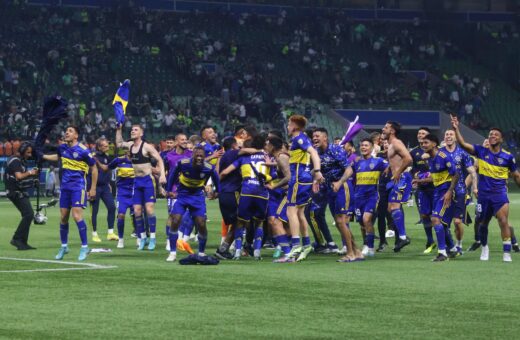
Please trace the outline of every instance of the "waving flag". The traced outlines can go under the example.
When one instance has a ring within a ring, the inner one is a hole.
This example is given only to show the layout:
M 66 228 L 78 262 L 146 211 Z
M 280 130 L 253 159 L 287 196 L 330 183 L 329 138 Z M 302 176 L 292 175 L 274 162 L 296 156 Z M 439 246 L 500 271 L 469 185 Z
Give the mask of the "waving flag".
M 43 154 L 42 150 L 46 140 L 54 127 L 57 125 L 60 120 L 67 118 L 67 101 L 63 98 L 59 96 L 53 96 L 55 97 L 50 97 L 45 100 L 43 108 L 43 117 L 41 126 L 37 136 L 36 137 L 34 142 L 37 160 L 40 161 Z
M 113 104 L 114 111 L 116 120 L 118 125 L 123 125 L 125 121 L 126 108 L 128 104 L 129 97 L 130 91 L 130 80 L 126 79 L 120 86 L 117 91 L 114 97 Z
M 362 130 L 363 126 L 362 124 L 358 122 L 360 116 L 356 116 L 355 120 L 351 122 L 350 123 L 345 135 L 342 139 L 340 143 L 340 145 L 344 145 L 348 142 L 350 141 Z

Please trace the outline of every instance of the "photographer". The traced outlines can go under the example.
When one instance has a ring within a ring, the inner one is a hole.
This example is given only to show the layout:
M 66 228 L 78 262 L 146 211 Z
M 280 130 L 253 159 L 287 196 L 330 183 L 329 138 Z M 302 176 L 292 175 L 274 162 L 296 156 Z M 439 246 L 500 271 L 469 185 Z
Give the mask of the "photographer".
M 9 199 L 21 213 L 22 218 L 14 235 L 10 243 L 19 250 L 27 250 L 36 249 L 27 244 L 30 226 L 34 217 L 34 213 L 27 190 L 35 186 L 37 182 L 38 169 L 33 169 L 26 172 L 26 161 L 32 157 L 32 147 L 30 143 L 24 142 L 20 147 L 18 153 L 8 159 L 5 176 L 6 176 L 6 186 L 7 196 Z

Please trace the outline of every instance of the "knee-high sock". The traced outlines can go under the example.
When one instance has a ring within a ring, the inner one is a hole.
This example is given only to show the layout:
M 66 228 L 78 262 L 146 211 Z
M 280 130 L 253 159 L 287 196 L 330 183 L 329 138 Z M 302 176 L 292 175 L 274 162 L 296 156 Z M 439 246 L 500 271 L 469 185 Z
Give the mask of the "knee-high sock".
M 289 244 L 289 239 L 287 235 L 285 234 L 281 235 L 279 235 L 275 237 L 275 238 L 280 246 L 282 250 L 282 251 L 285 255 L 289 254 L 291 248 Z
M 136 214 L 135 216 L 135 226 L 137 237 L 140 238 L 146 237 L 144 230 L 144 220 L 142 215 L 137 216 Z M 143 235 L 144 233 L 144 237 Z
M 434 226 L 435 231 L 437 239 L 437 241 L 439 252 L 446 252 L 446 240 L 445 229 L 443 225 L 441 224 L 439 224 Z
M 177 248 L 178 232 L 179 231 L 174 231 L 171 229 L 169 229 L 168 237 L 170 244 L 170 252 L 176 252 Z
M 155 238 L 156 234 L 156 216 L 151 214 L 149 215 L 148 216 L 148 223 L 149 227 L 150 235 L 151 238 Z
M 236 250 L 241 252 L 242 250 L 242 244 L 243 240 L 244 228 L 242 227 L 240 228 L 236 228 L 235 231 L 234 235 L 235 237 L 235 248 Z
M 486 246 L 488 243 L 488 225 L 486 224 L 481 223 L 479 227 L 479 228 L 480 239 L 482 246 Z
M 67 223 L 65 224 L 60 224 L 60 238 L 62 246 L 66 246 L 68 243 L 69 224 Z
M 78 228 L 82 246 L 86 246 L 88 245 L 87 234 L 87 226 L 84 220 L 81 220 L 76 222 Z
M 207 239 L 207 235 L 202 235 L 202 234 L 200 231 L 198 234 L 198 250 L 199 254 L 202 253 L 206 252 L 205 251 Z
M 310 209 L 306 209 L 305 214 L 307 220 L 316 243 L 323 245 L 325 243 L 323 235 L 322 235 L 317 222 L 316 220 L 315 213 L 314 211 L 310 211 Z
M 400 238 L 406 237 L 404 214 L 402 210 L 400 209 L 394 209 L 391 211 L 392 217 L 394 222 Z
M 427 219 L 424 219 L 422 220 L 426 236 L 427 236 L 427 243 L 430 244 L 434 243 L 433 234 L 433 229 L 431 220 Z
M 366 236 L 366 241 L 368 248 L 373 249 L 374 247 L 375 234 L 373 233 L 367 233 Z
M 451 249 L 455 247 L 455 243 L 454 243 L 450 228 L 448 226 L 444 226 L 445 230 L 446 241 L 446 245 L 448 249 Z
M 255 235 L 253 244 L 254 250 L 258 250 L 261 249 L 262 245 L 263 235 L 264 234 L 262 225 L 255 227 Z
M 117 225 L 118 235 L 119 239 L 123 239 L 124 235 L 124 229 L 125 221 L 125 217 L 121 218 L 118 217 L 117 220 Z

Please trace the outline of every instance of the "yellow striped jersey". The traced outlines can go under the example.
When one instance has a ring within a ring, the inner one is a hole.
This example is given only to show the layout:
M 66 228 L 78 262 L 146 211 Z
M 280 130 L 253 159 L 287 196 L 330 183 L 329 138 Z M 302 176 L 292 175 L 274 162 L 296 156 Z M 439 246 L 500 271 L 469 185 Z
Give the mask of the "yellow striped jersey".
M 516 162 L 514 156 L 510 153 L 502 149 L 496 153 L 491 152 L 489 149 L 479 145 L 473 145 L 478 166 L 478 173 L 479 177 L 478 184 L 479 195 L 494 194 L 507 194 L 507 182 L 510 172 L 515 172 L 517 168 Z
M 61 144 L 58 148 L 58 154 L 60 157 L 62 170 L 61 181 L 61 188 L 84 190 L 86 185 L 86 175 L 89 171 L 89 167 L 95 165 L 95 160 L 90 150 L 85 146 L 79 143 L 70 147 L 66 144 Z
M 453 160 L 448 154 L 443 151 L 438 151 L 436 155 L 432 158 L 428 160 L 430 168 L 430 175 L 433 180 L 434 190 L 439 191 L 446 190 L 450 186 L 452 178 L 457 173 L 456 166 Z
M 307 151 L 309 147 L 313 147 L 308 137 L 302 132 L 301 132 L 291 139 L 289 152 L 290 160 L 289 159 L 290 166 L 291 178 L 291 182 L 310 183 L 312 182 L 311 167 L 311 162 L 310 155 Z
M 353 173 L 355 176 L 355 197 L 363 198 L 372 197 L 370 196 L 377 197 L 378 191 L 378 185 L 381 174 L 388 166 L 388 162 L 382 158 L 378 157 L 371 157 L 366 159 L 361 158 L 353 163 L 352 167 Z

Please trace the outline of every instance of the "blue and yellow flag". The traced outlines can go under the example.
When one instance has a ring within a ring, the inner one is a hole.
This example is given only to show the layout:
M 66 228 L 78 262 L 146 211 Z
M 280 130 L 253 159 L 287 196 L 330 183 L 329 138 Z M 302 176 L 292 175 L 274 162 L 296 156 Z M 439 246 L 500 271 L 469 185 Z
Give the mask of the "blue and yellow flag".
M 116 120 L 118 125 L 123 125 L 125 121 L 126 108 L 128 104 L 129 97 L 130 91 L 130 80 L 126 79 L 120 86 L 117 91 L 114 97 L 113 104 L 115 115 Z

